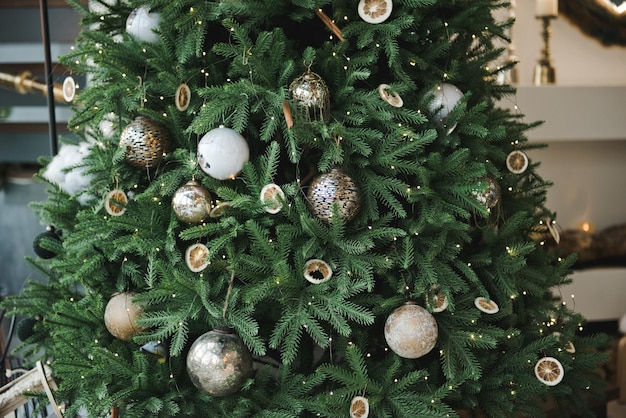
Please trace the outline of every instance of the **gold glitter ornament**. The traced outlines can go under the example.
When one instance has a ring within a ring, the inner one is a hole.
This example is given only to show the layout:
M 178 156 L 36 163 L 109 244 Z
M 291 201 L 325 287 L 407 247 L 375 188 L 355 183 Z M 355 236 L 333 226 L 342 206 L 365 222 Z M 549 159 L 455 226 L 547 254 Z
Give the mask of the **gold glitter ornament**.
M 226 396 L 237 392 L 252 372 L 252 357 L 248 349 L 239 336 L 228 328 L 217 328 L 204 334 L 194 341 L 188 353 L 186 360 L 187 371 L 191 380 L 196 387 L 216 397 Z
M 337 204 L 338 213 L 344 222 L 349 222 L 356 216 L 361 206 L 361 193 L 356 183 L 340 169 L 334 168 L 328 173 L 322 174 L 314 178 L 308 190 L 307 195 L 310 212 L 319 219 L 326 223 L 332 222 L 333 214 L 333 204 Z
M 146 117 L 139 116 L 125 128 L 120 137 L 119 146 L 125 149 L 125 158 L 128 163 L 138 168 L 153 168 L 159 165 L 165 154 L 171 150 L 170 135 L 167 129 L 162 125 Z
M 401 357 L 406 358 L 413 359 L 421 357 L 430 352 L 434 347 L 438 338 L 438 326 L 434 317 L 424 308 L 411 301 L 409 301 L 395 310 L 387 319 L 385 324 L 384 331 L 385 338 L 392 351 Z
M 330 94 L 326 83 L 319 75 L 309 70 L 293 81 L 290 85 L 289 92 L 298 110 L 298 115 L 301 121 L 307 122 L 316 121 L 323 121 L 327 119 L 330 113 Z
M 141 306 L 131 302 L 135 294 L 131 292 L 125 292 L 123 293 L 115 293 L 108 302 L 105 309 L 104 316 L 105 325 L 108 331 L 115 337 L 123 341 L 127 341 L 144 330 L 136 324 L 136 320 L 140 317 L 143 310 Z

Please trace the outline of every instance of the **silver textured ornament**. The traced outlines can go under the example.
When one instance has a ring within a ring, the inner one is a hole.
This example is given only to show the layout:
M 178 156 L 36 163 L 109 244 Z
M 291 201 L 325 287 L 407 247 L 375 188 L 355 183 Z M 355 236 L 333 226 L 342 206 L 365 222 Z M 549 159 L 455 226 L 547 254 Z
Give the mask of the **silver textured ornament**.
M 298 110 L 298 115 L 301 121 L 307 122 L 314 121 L 323 121 L 327 119 L 330 113 L 330 97 L 329 90 L 324 80 L 318 74 L 308 71 L 290 83 L 289 92 Z
M 472 193 L 479 203 L 483 204 L 487 209 L 491 209 L 495 207 L 498 203 L 500 199 L 501 195 L 501 190 L 499 185 L 491 176 L 486 176 L 481 180 L 479 185 Z
M 226 396 L 237 392 L 252 372 L 252 356 L 240 337 L 227 328 L 217 328 L 200 336 L 192 345 L 188 353 L 186 361 L 188 375 L 195 386 L 213 396 Z
M 199 182 L 192 180 L 181 187 L 175 192 L 172 201 L 172 207 L 178 219 L 189 224 L 198 224 L 205 220 L 209 215 L 212 203 L 210 194 Z
M 409 301 L 397 309 L 387 318 L 384 329 L 385 340 L 393 352 L 402 357 L 413 359 L 421 357 L 430 352 L 434 347 L 438 338 L 438 326 L 436 321 L 432 315 L 424 308 L 418 305 L 414 302 Z
M 328 173 L 322 174 L 313 179 L 307 194 L 309 209 L 316 217 L 326 223 L 331 223 L 333 215 L 332 208 L 334 203 L 337 203 L 339 215 L 344 222 L 348 222 L 356 216 L 361 206 L 361 196 L 360 191 L 356 183 L 347 175 L 339 169 L 335 168 Z
M 125 149 L 125 157 L 127 162 L 136 167 L 141 168 L 152 168 L 158 166 L 165 154 L 171 150 L 170 135 L 167 129 L 162 125 L 148 118 L 140 116 L 126 126 L 120 137 L 119 146 Z
M 448 134 L 452 133 L 456 127 L 456 123 L 450 126 L 448 124 L 448 117 L 450 113 L 462 98 L 464 94 L 457 87 L 449 83 L 442 83 L 437 85 L 432 92 L 433 98 L 428 107 L 433 116 L 433 119 L 436 124 L 447 130 Z

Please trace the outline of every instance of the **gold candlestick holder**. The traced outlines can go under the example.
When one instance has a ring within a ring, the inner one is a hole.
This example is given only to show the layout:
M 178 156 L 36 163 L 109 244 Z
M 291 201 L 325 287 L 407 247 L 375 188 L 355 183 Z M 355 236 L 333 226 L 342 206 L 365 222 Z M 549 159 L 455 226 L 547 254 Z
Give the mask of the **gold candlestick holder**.
M 542 35 L 544 46 L 541 52 L 541 57 L 538 62 L 534 67 L 533 80 L 534 85 L 539 85 L 554 84 L 556 81 L 556 77 L 555 70 L 551 63 L 549 42 L 551 34 L 551 20 L 556 18 L 556 16 L 548 16 L 537 16 L 537 18 L 542 20 Z

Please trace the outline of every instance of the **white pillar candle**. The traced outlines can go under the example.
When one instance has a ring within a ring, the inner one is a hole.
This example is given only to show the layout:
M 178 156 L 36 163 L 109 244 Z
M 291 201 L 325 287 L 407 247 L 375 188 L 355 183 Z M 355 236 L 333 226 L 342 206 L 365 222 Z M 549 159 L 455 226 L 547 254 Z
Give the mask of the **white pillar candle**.
M 558 0 L 535 0 L 535 16 L 558 16 Z

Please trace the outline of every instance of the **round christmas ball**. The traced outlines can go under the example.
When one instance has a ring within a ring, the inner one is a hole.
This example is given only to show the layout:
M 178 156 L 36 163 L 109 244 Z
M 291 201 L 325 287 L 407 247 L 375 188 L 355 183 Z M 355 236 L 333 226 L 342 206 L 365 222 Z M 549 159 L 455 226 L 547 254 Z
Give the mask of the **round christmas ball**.
M 181 187 L 176 191 L 172 199 L 172 208 L 179 220 L 188 224 L 198 224 L 205 220 L 209 215 L 212 205 L 210 193 L 197 181 L 192 180 Z
M 483 204 L 487 209 L 491 209 L 497 205 L 500 200 L 501 194 L 501 190 L 499 184 L 490 176 L 485 176 L 480 182 L 478 186 L 472 193 L 479 203 Z
M 144 330 L 136 324 L 136 320 L 141 316 L 142 310 L 141 306 L 132 302 L 132 298 L 136 296 L 132 292 L 114 293 L 106 306 L 104 316 L 105 325 L 108 331 L 115 337 L 123 341 L 127 341 Z
M 344 222 L 348 222 L 356 216 L 361 206 L 361 193 L 356 183 L 347 175 L 339 169 L 333 169 L 328 173 L 323 174 L 314 178 L 307 193 L 309 208 L 310 212 L 319 219 L 326 223 L 331 223 L 333 216 L 333 204 L 337 205 L 338 212 L 341 218 Z
M 170 150 L 170 134 L 164 126 L 146 117 L 137 117 L 134 121 L 127 125 L 120 136 L 119 146 L 125 149 L 125 157 L 127 162 L 136 167 L 144 169 L 156 167 L 162 161 L 164 154 Z
M 188 375 L 195 386 L 213 396 L 220 397 L 236 393 L 251 374 L 252 370 L 252 357 L 248 349 L 239 336 L 228 328 L 217 328 L 200 336 L 192 345 L 188 353 L 186 361 Z
M 128 17 L 126 23 L 126 31 L 134 36 L 139 40 L 151 43 L 155 43 L 158 41 L 158 37 L 154 30 L 158 28 L 161 19 L 159 13 L 152 13 L 148 7 L 140 7 L 133 10 Z
M 219 180 L 232 179 L 242 170 L 243 166 L 249 159 L 249 147 L 244 137 L 232 129 L 222 126 L 212 130 L 205 134 L 199 142 L 197 151 L 198 155 L 198 162 L 202 170 L 212 177 Z
M 438 338 L 438 326 L 436 321 L 433 316 L 424 308 L 418 305 L 414 302 L 407 302 L 398 308 L 387 318 L 384 329 L 384 333 L 387 343 L 393 352 L 404 358 L 415 359 L 423 356 L 430 352 L 434 347 Z
M 446 129 L 449 134 L 456 128 L 456 124 L 448 127 L 447 120 L 450 113 L 462 98 L 464 94 L 457 87 L 449 83 L 441 83 L 435 87 L 431 94 L 432 94 L 433 98 L 428 106 L 433 118 L 434 122 L 438 125 Z
M 25 317 L 18 322 L 16 328 L 16 333 L 18 337 L 21 341 L 25 341 L 29 338 L 35 334 L 35 327 L 38 321 L 35 318 Z
M 49 240 L 60 243 L 60 238 L 53 228 L 48 228 L 46 231 L 36 236 L 33 242 L 33 249 L 36 255 L 43 259 L 50 259 L 56 256 L 58 254 L 50 249 L 44 248 L 48 245 L 42 243 Z
M 330 115 L 330 94 L 326 82 L 318 74 L 308 71 L 292 81 L 289 88 L 289 92 L 293 100 L 299 111 L 298 117 L 304 122 L 319 121 L 323 121 Z

